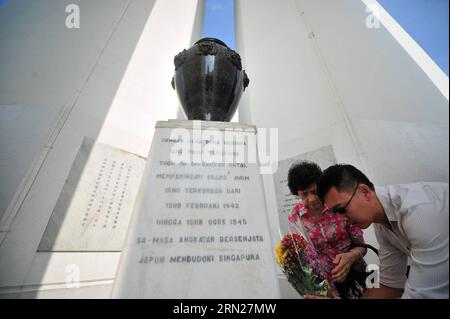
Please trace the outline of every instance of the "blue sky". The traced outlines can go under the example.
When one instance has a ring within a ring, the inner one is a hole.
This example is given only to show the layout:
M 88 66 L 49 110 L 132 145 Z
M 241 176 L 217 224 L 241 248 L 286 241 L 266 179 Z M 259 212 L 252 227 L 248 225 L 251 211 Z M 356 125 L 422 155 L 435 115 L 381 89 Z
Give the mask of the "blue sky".
M 441 68 L 448 76 L 449 64 L 448 58 L 449 54 L 449 0 L 377 0 L 390 14 L 415 40 L 430 56 Z M 204 33 L 203 31 L 204 36 L 220 38 L 230 47 L 235 49 L 235 43 L 234 36 L 235 32 L 234 25 L 234 17 L 233 0 L 206 0 Z
M 449 64 L 448 58 L 449 54 L 449 0 L 377 0 L 390 14 L 415 40 L 441 68 L 448 76 Z
M 203 36 L 206 37 L 213 37 L 218 38 L 225 42 L 230 48 L 235 49 L 235 39 L 234 16 L 234 0 L 206 0 Z

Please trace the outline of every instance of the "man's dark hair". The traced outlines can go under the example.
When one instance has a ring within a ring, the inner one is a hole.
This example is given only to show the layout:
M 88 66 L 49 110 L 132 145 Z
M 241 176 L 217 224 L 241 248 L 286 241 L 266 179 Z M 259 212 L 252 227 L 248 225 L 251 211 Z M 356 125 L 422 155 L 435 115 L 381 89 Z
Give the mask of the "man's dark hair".
M 315 163 L 307 161 L 302 161 L 293 164 L 290 168 L 288 174 L 288 186 L 292 194 L 298 196 L 298 192 L 306 189 L 313 184 L 318 182 L 322 174 L 321 168 Z
M 324 171 L 318 183 L 317 190 L 318 195 L 321 202 L 324 203 L 325 195 L 329 192 L 332 187 L 335 187 L 337 191 L 341 192 L 345 191 L 350 193 L 354 191 L 358 183 L 364 184 L 374 191 L 374 186 L 372 182 L 359 170 L 355 167 L 351 165 L 345 164 L 338 164 L 331 166 Z

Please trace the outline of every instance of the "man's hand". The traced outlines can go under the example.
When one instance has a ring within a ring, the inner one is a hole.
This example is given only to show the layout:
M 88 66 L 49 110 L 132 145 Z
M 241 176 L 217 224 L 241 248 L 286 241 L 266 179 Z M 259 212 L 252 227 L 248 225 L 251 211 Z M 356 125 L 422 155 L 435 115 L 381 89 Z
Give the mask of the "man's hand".
M 333 261 L 336 266 L 331 272 L 333 281 L 338 282 L 338 283 L 343 282 L 346 278 L 350 270 L 353 263 L 354 263 L 358 256 L 352 251 L 349 252 L 341 254 L 338 254 Z

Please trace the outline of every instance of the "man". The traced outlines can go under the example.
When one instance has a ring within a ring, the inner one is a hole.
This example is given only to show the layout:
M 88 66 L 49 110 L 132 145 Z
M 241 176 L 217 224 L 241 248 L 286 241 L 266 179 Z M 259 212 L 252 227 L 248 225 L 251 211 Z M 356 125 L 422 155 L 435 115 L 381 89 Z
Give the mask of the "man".
M 363 298 L 449 298 L 449 249 L 448 245 L 449 237 L 449 190 L 448 183 L 440 183 L 424 182 L 400 185 L 392 185 L 385 187 L 375 187 L 365 175 L 356 168 L 350 165 L 337 164 L 326 169 L 319 181 L 317 190 L 320 199 L 332 212 L 346 215 L 352 224 L 364 229 L 368 227 L 373 223 L 377 240 L 379 244 L 380 274 L 380 288 L 368 289 Z M 408 257 L 410 257 L 410 270 L 407 276 L 407 267 Z

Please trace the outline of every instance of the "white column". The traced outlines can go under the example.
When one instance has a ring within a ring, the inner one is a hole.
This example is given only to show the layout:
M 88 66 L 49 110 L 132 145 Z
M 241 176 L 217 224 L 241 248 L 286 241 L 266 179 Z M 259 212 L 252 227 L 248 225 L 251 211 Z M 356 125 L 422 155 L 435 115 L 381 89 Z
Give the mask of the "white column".
M 337 161 L 353 164 L 362 169 L 376 184 L 405 183 L 422 180 L 448 181 L 448 125 L 449 111 L 447 98 L 383 24 L 378 28 L 369 28 L 366 23 L 370 14 L 362 1 L 347 0 L 339 1 L 313 0 L 235 0 L 237 31 L 237 50 L 241 55 L 251 82 L 241 104 L 240 115 L 241 122 L 254 124 L 258 127 L 275 127 L 279 128 L 280 160 L 315 150 L 331 144 Z M 268 211 L 277 211 L 273 181 L 269 176 L 265 180 Z M 271 216 L 274 238 L 277 233 L 278 216 Z M 366 241 L 376 243 L 371 231 L 366 232 Z
M 62 297 L 96 297 L 109 296 L 120 253 L 35 253 L 38 245 L 84 136 L 146 158 L 150 146 L 156 121 L 175 118 L 178 104 L 176 94 L 169 85 L 174 71 L 173 58 L 179 51 L 190 46 L 192 39 L 201 37 L 198 10 L 203 11 L 203 0 L 177 0 L 45 1 L 33 2 L 18 0 L 5 2 L 0 11 L 0 39 L 2 46 L 0 53 L 0 108 L 2 154 L 0 158 L 1 171 L 0 216 L 0 294 L 35 297 L 57 296 Z M 65 266 L 74 263 L 80 267 L 81 289 L 65 289 Z M 66 26 L 66 18 L 73 12 L 65 12 L 68 4 L 77 4 L 80 14 L 80 27 L 71 29 Z M 47 290 L 38 290 L 46 283 Z

